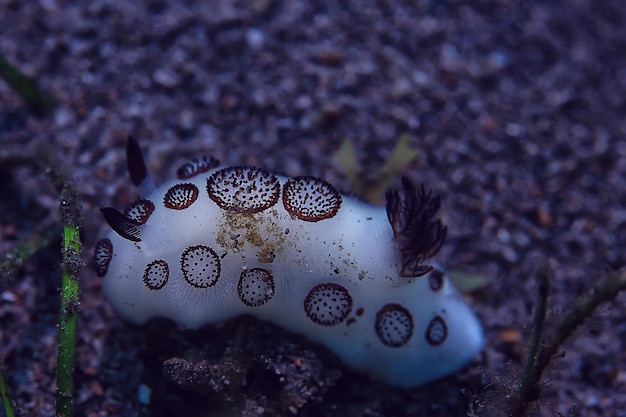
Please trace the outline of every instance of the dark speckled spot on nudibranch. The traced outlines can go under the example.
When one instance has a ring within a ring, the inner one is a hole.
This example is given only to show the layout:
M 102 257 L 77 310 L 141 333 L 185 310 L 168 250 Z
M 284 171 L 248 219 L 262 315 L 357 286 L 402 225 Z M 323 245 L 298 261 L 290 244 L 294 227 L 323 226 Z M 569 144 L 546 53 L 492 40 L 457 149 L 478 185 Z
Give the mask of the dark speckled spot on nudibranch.
M 387 304 L 377 313 L 375 326 L 377 334 L 382 343 L 387 346 L 396 348 L 405 345 L 411 337 L 413 333 L 413 320 L 409 310 L 398 304 Z
M 228 167 L 215 172 L 207 179 L 207 191 L 210 198 L 221 208 L 229 212 L 242 213 L 258 213 L 275 205 L 278 200 L 280 192 L 280 184 L 277 178 L 263 169 L 247 167 Z
M 146 199 L 140 199 L 133 203 L 126 209 L 125 214 L 127 217 L 140 223 L 145 224 L 155 209 L 155 205 L 150 201 Z
M 164 287 L 167 282 L 169 278 L 169 266 L 165 260 L 156 260 L 148 264 L 144 272 L 143 281 L 147 288 L 151 290 L 158 290 Z
M 444 277 L 443 272 L 440 271 L 436 269 L 433 269 L 430 274 L 428 278 L 429 285 L 430 289 L 434 292 L 437 292 L 441 290 L 444 284 Z
M 330 283 L 316 285 L 308 294 L 304 302 L 304 307 L 306 314 L 314 323 L 325 326 L 333 326 L 341 323 L 347 318 L 352 309 L 352 298 L 347 289 L 338 284 Z
M 163 203 L 166 208 L 177 210 L 182 210 L 191 206 L 197 199 L 199 194 L 199 190 L 194 184 L 188 183 L 183 183 L 172 186 L 166 193 L 163 200 Z
M 325 181 L 314 177 L 307 176 L 291 177 L 284 186 L 283 195 L 283 204 L 286 210 L 292 215 L 304 221 L 315 222 L 334 217 L 341 208 L 342 198 L 339 192 L 331 185 Z
M 203 156 L 199 158 L 195 158 L 188 162 L 182 165 L 177 171 L 177 176 L 179 179 L 184 180 L 191 178 L 203 173 L 207 172 L 212 169 L 218 167 L 220 163 L 216 158 L 212 157 Z
M 107 238 L 103 238 L 98 240 L 95 246 L 94 251 L 94 260 L 96 272 L 99 277 L 103 277 L 107 274 L 110 262 L 111 262 L 113 253 L 113 247 L 111 241 Z
M 194 245 L 186 248 L 181 257 L 181 270 L 187 283 L 196 288 L 209 288 L 217 283 L 221 273 L 221 264 L 218 256 L 210 247 L 202 245 Z
M 238 294 L 241 301 L 246 305 L 250 307 L 258 307 L 265 304 L 274 296 L 275 288 L 275 283 L 274 278 L 268 270 L 260 268 L 254 268 L 250 269 L 247 269 L 242 272 L 238 284 Z
M 439 346 L 446 340 L 448 332 L 447 326 L 443 318 L 436 316 L 431 321 L 429 324 L 425 334 L 425 337 L 428 343 L 433 346 Z

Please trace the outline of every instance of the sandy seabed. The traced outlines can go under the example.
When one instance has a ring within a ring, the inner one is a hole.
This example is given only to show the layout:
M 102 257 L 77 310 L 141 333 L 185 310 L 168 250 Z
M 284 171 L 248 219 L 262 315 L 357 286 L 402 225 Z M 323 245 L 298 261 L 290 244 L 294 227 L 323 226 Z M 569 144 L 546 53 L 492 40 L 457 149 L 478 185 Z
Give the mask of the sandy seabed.
M 519 380 L 531 329 L 537 269 L 547 263 L 552 271 L 548 333 L 601 276 L 604 267 L 621 268 L 625 264 L 626 214 L 626 4 L 620 1 L 310 1 L 102 1 L 82 2 L 0 0 L 0 54 L 30 76 L 56 100 L 57 108 L 48 119 L 37 119 L 4 82 L 0 82 L 0 157 L 53 155 L 76 183 L 83 211 L 82 234 L 87 263 L 96 239 L 107 229 L 97 209 L 103 206 L 123 207 L 137 197 L 125 172 L 124 147 L 128 133 L 137 137 L 158 180 L 169 179 L 183 160 L 203 154 L 213 155 L 227 165 L 255 165 L 290 175 L 315 175 L 349 191 L 347 178 L 331 156 L 345 138 L 354 142 L 358 158 L 373 171 L 386 160 L 398 138 L 406 133 L 420 154 L 405 173 L 435 190 L 442 197 L 442 216 L 450 232 L 438 259 L 445 267 L 486 276 L 490 284 L 467 297 L 484 323 L 488 342 L 483 357 L 465 372 L 420 389 L 403 392 L 347 371 L 329 352 L 281 329 L 245 318 L 190 334 L 160 321 L 138 328 L 120 321 L 102 296 L 101 285 L 92 268 L 85 268 L 81 276 L 82 299 L 77 340 L 76 401 L 77 416 L 279 416 L 497 416 L 506 414 L 507 398 Z M 60 272 L 59 243 L 55 239 L 0 287 L 0 350 L 11 394 L 22 415 L 53 416 L 57 297 Z M 531 416 L 626 416 L 626 295 L 603 306 L 572 339 L 546 373 Z M 29 237 L 58 232 L 57 199 L 44 174 L 33 169 L 0 167 L 0 251 L 5 252 Z M 200 381 L 205 374 L 246 377 L 246 385 L 174 384 L 181 375 Z M 245 361 L 233 353 L 231 340 L 245 328 Z

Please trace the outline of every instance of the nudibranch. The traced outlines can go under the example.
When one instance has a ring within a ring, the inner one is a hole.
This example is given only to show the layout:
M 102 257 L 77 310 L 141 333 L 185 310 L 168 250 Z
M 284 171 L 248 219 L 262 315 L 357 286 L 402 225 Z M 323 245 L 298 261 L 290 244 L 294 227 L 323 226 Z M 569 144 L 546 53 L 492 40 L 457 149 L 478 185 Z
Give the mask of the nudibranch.
M 194 159 L 177 170 L 177 178 L 157 188 L 149 177 L 138 143 L 130 137 L 126 149 L 131 180 L 145 194 L 123 212 L 108 207 L 101 210 L 112 231 L 95 245 L 94 261 L 106 296 L 120 316 L 139 325 L 155 317 L 166 317 L 190 329 L 247 314 L 269 321 L 327 347 L 349 367 L 398 387 L 414 387 L 456 372 L 468 364 L 482 348 L 484 339 L 479 321 L 443 271 L 427 261 L 439 251 L 448 230 L 436 216 L 441 202 L 428 191 L 403 177 L 401 189 L 386 192 L 386 207 L 376 207 L 343 195 L 324 180 L 308 176 L 285 177 L 257 168 L 240 166 L 222 168 L 214 157 Z

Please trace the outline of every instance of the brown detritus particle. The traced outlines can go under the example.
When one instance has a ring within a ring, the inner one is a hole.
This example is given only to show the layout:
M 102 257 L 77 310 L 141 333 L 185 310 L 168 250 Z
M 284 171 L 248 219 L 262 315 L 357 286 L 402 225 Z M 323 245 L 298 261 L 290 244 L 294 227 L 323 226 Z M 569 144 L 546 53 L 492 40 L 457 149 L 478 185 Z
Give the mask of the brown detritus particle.
M 235 251 L 242 249 L 247 242 L 256 249 L 255 255 L 257 260 L 262 263 L 270 263 L 284 250 L 284 246 L 287 241 L 287 235 L 283 233 L 283 229 L 275 223 L 272 217 L 258 217 L 254 214 L 242 213 L 227 213 L 225 219 L 217 231 L 216 241 L 222 248 Z
M 261 263 L 272 263 L 276 257 L 276 255 L 271 248 L 265 247 L 263 247 L 258 251 L 257 256 L 257 260 Z
M 516 329 L 506 329 L 501 331 L 499 335 L 500 337 L 500 341 L 504 343 L 511 344 L 516 344 L 521 342 L 522 340 L 522 335 L 520 331 Z

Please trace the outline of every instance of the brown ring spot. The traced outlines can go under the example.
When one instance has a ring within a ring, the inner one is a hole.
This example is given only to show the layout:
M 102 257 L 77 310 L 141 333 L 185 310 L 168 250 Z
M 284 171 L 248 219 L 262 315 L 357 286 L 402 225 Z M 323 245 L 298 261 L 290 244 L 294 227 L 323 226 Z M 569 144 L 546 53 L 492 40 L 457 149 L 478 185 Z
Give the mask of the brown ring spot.
M 199 190 L 194 184 L 188 183 L 183 183 L 172 186 L 166 193 L 163 200 L 163 202 L 165 207 L 170 209 L 181 210 L 188 208 L 197 200 L 199 194 Z
M 315 222 L 334 217 L 337 213 L 341 206 L 342 198 L 339 192 L 331 185 L 325 181 L 314 177 L 304 176 L 290 178 L 284 186 L 283 195 L 283 204 L 286 210 L 292 215 L 304 221 Z
M 377 314 L 375 328 L 381 342 L 387 346 L 396 348 L 405 345 L 409 340 L 413 333 L 413 320 L 409 310 L 398 304 L 386 304 Z
M 327 326 L 334 326 L 344 321 L 348 316 L 352 309 L 352 298 L 347 289 L 340 285 L 332 283 L 316 285 L 308 294 L 304 302 L 304 308 L 307 316 L 316 324 Z
M 107 274 L 110 263 L 112 259 L 113 251 L 113 247 L 111 241 L 107 238 L 102 238 L 96 242 L 94 250 L 94 258 L 96 272 L 99 277 L 103 277 Z
M 258 307 L 266 303 L 274 296 L 275 288 L 275 284 L 273 276 L 267 270 L 260 268 L 254 268 L 250 269 L 247 269 L 242 272 L 238 284 L 238 292 L 240 300 L 246 305 L 250 307 Z
M 196 176 L 202 173 L 208 172 L 210 170 L 219 166 L 219 160 L 213 157 L 202 156 L 202 157 L 193 159 L 187 162 L 180 167 L 177 171 L 177 177 L 182 180 L 185 180 Z
M 210 247 L 202 245 L 191 246 L 185 249 L 181 256 L 181 269 L 185 280 L 192 286 L 196 288 L 207 288 L 215 285 L 220 277 L 221 270 L 221 266 L 219 258 L 215 252 Z
M 126 210 L 124 214 L 129 218 L 138 222 L 142 224 L 145 224 L 155 209 L 155 205 L 149 200 L 145 199 L 139 199 L 130 205 Z
M 247 167 L 228 167 L 215 172 L 207 179 L 207 191 L 210 197 L 218 206 L 227 211 L 239 213 L 258 213 L 275 205 L 278 200 L 280 192 L 280 183 L 275 176 L 262 169 Z
M 425 334 L 425 337 L 428 343 L 433 346 L 439 346 L 446 340 L 448 332 L 447 326 L 444 320 L 440 316 L 436 316 L 430 322 Z
M 155 260 L 146 266 L 143 276 L 143 281 L 147 288 L 151 290 L 159 290 L 164 287 L 168 280 L 169 276 L 169 266 L 165 260 Z
M 439 291 L 443 286 L 444 284 L 444 273 L 436 269 L 433 269 L 430 273 L 429 277 L 428 278 L 429 285 L 432 291 L 435 292 Z

